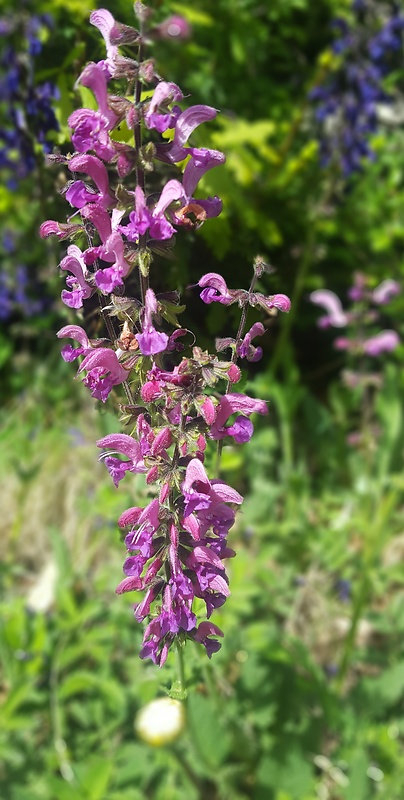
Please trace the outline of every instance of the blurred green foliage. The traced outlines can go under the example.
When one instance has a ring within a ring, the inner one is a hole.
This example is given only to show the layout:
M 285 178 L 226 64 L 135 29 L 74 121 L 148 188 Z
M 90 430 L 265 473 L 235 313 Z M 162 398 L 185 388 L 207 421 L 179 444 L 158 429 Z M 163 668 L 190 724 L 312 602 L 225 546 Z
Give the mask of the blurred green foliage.
M 221 271 L 232 288 L 248 286 L 253 256 L 262 252 L 278 270 L 260 288 L 291 294 L 294 308 L 288 318 L 272 321 L 262 362 L 251 366 L 243 387 L 270 402 L 270 420 L 257 421 L 256 435 L 248 446 L 223 449 L 223 477 L 247 497 L 229 543 L 239 553 L 229 566 L 232 596 L 214 619 L 225 631 L 223 650 L 208 665 L 196 649 L 186 648 L 188 690 L 186 731 L 175 745 L 154 749 L 135 736 L 134 719 L 139 708 L 170 689 L 177 677 L 174 659 L 161 671 L 138 660 L 141 632 L 131 616 L 127 598 L 113 595 L 120 577 L 123 549 L 115 523 L 120 511 L 148 496 L 141 479 L 126 480 L 117 493 L 97 460 L 95 439 L 117 428 L 113 409 L 92 411 L 69 366 L 61 362 L 54 332 L 71 317 L 58 301 L 60 247 L 50 242 L 40 243 L 35 232 L 45 217 L 65 219 L 65 202 L 56 195 L 66 177 L 42 166 L 14 192 L 0 186 L 0 209 L 6 228 L 16 234 L 18 259 L 46 281 L 55 303 L 39 317 L 0 322 L 0 364 L 2 395 L 0 477 L 4 490 L 1 526 L 2 537 L 0 797 L 6 800 L 247 800 L 402 800 L 404 793 L 404 607 L 403 402 L 402 347 L 378 363 L 382 387 L 365 395 L 340 383 L 345 357 L 333 350 L 331 335 L 315 327 L 317 312 L 308 302 L 308 291 L 325 286 L 344 296 L 356 270 L 366 272 L 373 285 L 390 276 L 403 285 L 404 195 L 403 132 L 398 125 L 380 130 L 373 144 L 378 157 L 347 185 L 319 167 L 308 93 L 335 64 L 330 23 L 336 13 L 349 13 L 349 3 L 338 0 L 201 0 L 197 5 L 154 0 L 156 23 L 173 13 L 183 14 L 193 27 L 188 41 L 160 41 L 154 48 L 158 71 L 192 96 L 192 102 L 206 102 L 222 111 L 194 142 L 226 151 L 227 165 L 205 176 L 202 192 L 223 197 L 224 213 L 194 234 L 177 237 L 177 258 L 164 269 L 164 288 L 181 288 L 188 306 L 183 323 L 196 328 L 203 345 L 215 335 L 231 335 L 237 325 L 237 310 L 203 306 L 190 286 L 206 271 Z M 36 79 L 56 81 L 61 96 L 56 109 L 61 129 L 54 142 L 65 153 L 68 148 L 67 116 L 81 100 L 73 81 L 87 60 L 102 57 L 103 43 L 87 21 L 93 2 L 32 0 L 28 11 L 54 13 L 55 26 L 44 45 Z M 105 4 L 122 22 L 133 23 L 131 4 L 118 0 Z M 396 327 L 403 334 L 404 293 L 393 301 Z M 348 446 L 347 435 L 360 431 L 359 447 Z M 397 73 L 394 78 L 397 93 L 404 75 Z

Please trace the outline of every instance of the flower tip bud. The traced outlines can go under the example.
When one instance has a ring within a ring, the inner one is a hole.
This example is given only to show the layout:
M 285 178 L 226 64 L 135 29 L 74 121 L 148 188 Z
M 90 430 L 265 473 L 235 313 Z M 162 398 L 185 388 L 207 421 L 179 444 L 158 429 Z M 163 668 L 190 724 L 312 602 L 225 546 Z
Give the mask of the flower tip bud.
M 228 370 L 228 380 L 232 383 L 236 383 L 240 380 L 241 376 L 241 372 L 239 368 L 236 364 L 231 364 L 231 365 Z
M 288 296 L 281 294 L 277 294 L 273 296 L 273 303 L 274 307 L 285 313 L 289 312 L 291 307 L 291 302 Z

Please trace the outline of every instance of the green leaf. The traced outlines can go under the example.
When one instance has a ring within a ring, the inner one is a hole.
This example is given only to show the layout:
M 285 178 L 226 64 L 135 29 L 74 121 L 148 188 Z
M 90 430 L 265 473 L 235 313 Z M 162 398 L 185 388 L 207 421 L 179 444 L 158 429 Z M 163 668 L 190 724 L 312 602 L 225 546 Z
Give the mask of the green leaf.
M 210 768 L 218 768 L 224 761 L 227 755 L 229 748 L 229 738 L 223 729 L 221 725 L 213 703 L 210 699 L 196 694 L 190 694 L 187 707 L 189 725 L 192 731 L 193 742 L 198 753 Z
M 350 782 L 345 791 L 345 800 L 368 800 L 369 781 L 366 772 L 369 765 L 369 760 L 363 749 L 355 753 L 350 763 L 348 774 L 349 780 Z
M 306 757 L 298 749 L 288 751 L 284 760 L 278 758 L 270 757 L 264 758 L 259 767 L 257 777 L 259 782 L 264 786 L 272 788 L 285 793 L 293 800 L 300 800 L 305 793 L 313 789 L 314 777 L 313 770 L 308 757 Z
M 74 770 L 80 783 L 86 791 L 86 800 L 104 800 L 112 774 L 113 768 L 113 762 L 100 756 L 93 756 L 83 763 L 74 765 Z

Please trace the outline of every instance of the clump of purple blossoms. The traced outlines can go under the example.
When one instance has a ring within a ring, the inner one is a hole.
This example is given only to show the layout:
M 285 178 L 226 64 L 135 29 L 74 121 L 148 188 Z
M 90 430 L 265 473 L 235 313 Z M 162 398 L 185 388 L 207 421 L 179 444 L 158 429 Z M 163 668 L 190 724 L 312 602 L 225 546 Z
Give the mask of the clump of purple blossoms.
M 339 297 L 332 291 L 325 289 L 312 292 L 309 299 L 327 312 L 318 319 L 319 328 L 335 328 L 340 331 L 345 328 L 343 335 L 338 335 L 334 340 L 334 348 L 347 353 L 347 366 L 341 372 L 342 384 L 347 387 L 358 405 L 359 416 L 355 428 L 347 434 L 347 443 L 352 447 L 364 449 L 368 455 L 373 449 L 374 443 L 382 431 L 373 412 L 375 392 L 382 387 L 384 379 L 383 369 L 386 359 L 400 344 L 400 337 L 394 329 L 383 327 L 389 312 L 389 305 L 401 291 L 400 285 L 391 278 L 385 279 L 372 290 L 370 278 L 358 271 L 354 277 L 354 282 L 348 291 L 348 297 L 351 302 L 349 310 L 343 307 Z
M 310 98 L 316 105 L 315 117 L 317 122 L 320 145 L 320 159 L 322 166 L 337 165 L 345 178 L 361 170 L 364 159 L 374 159 L 375 155 L 369 143 L 370 136 L 376 132 L 380 123 L 380 108 L 394 101 L 394 96 L 385 88 L 384 79 L 396 69 L 402 67 L 402 58 L 404 27 L 404 17 L 395 4 L 385 6 L 382 11 L 370 0 L 355 0 L 352 5 L 353 21 L 349 22 L 345 17 L 338 17 L 333 22 L 333 27 L 338 36 L 333 43 L 333 51 L 339 58 L 339 64 L 328 76 L 325 82 L 315 87 L 310 94 Z
M 3 121 L 0 126 L 0 168 L 4 171 L 8 188 L 15 189 L 20 181 L 26 177 L 35 169 L 37 162 L 36 150 L 37 146 L 45 153 L 49 153 L 52 148 L 51 133 L 60 129 L 53 108 L 53 103 L 58 97 L 58 89 L 49 80 L 38 84 L 35 79 L 35 61 L 42 49 L 41 30 L 52 28 L 52 18 L 47 14 L 27 16 L 16 13 L 0 18 L 0 106 L 3 112 Z
M 327 313 L 319 318 L 318 325 L 322 328 L 347 328 L 347 335 L 337 337 L 334 341 L 334 347 L 339 350 L 345 350 L 354 355 L 365 355 L 376 357 L 392 351 L 400 344 L 400 338 L 395 330 L 387 329 L 375 332 L 375 327 L 380 319 L 380 307 L 384 309 L 401 290 L 399 284 L 394 280 L 389 278 L 383 281 L 372 290 L 368 286 L 368 279 L 363 273 L 356 273 L 354 283 L 348 292 L 348 297 L 354 304 L 348 312 L 344 309 L 338 296 L 333 292 L 327 289 L 317 290 L 311 293 L 310 301 L 324 309 Z
M 42 236 L 56 235 L 60 240 L 74 239 L 60 264 L 67 280 L 61 299 L 69 307 L 80 311 L 91 297 L 97 295 L 106 325 L 107 338 L 90 339 L 82 326 L 69 324 L 57 334 L 78 344 L 64 344 L 61 354 L 66 361 L 79 360 L 78 374 L 93 397 L 105 403 L 114 387 L 122 386 L 127 400 L 121 407 L 127 432 L 110 434 L 97 442 L 102 458 L 116 487 L 131 474 L 143 474 L 153 497 L 145 507 L 134 506 L 122 512 L 118 525 L 125 530 L 126 555 L 118 593 L 141 592 L 144 596 L 134 606 L 135 619 L 146 624 L 140 656 L 163 666 L 172 645 L 190 639 L 204 646 L 209 657 L 220 648 L 221 631 L 209 618 L 224 603 L 230 593 L 225 560 L 236 555 L 226 541 L 243 497 L 219 478 L 209 476 L 204 464 L 206 447 L 248 442 L 254 432 L 252 416 L 268 414 L 266 402 L 233 390 L 241 375 L 238 359 L 257 360 L 263 352 L 252 341 L 266 331 L 259 321 L 244 331 L 249 305 L 270 315 L 289 310 L 290 301 L 284 294 L 266 296 L 254 288 L 267 269 L 263 259 L 256 257 L 250 290 L 230 290 L 222 276 L 209 272 L 198 281 L 204 303 L 239 304 L 241 319 L 237 337 L 217 342 L 216 352 L 203 351 L 176 319 L 182 310 L 177 290 L 156 294 L 151 285 L 156 260 L 172 247 L 175 235 L 183 229 L 195 230 L 222 210 L 220 197 L 207 197 L 197 186 L 207 171 L 225 162 L 222 152 L 192 144 L 193 132 L 205 122 L 216 118 L 217 110 L 205 105 L 183 106 L 184 94 L 176 84 L 162 80 L 155 72 L 152 59 L 144 60 L 144 48 L 151 34 L 144 31 L 151 12 L 141 3 L 135 4 L 140 30 L 117 23 L 108 10 L 93 11 L 89 21 L 99 29 L 106 43 L 106 59 L 86 66 L 78 80 L 95 94 L 97 109 L 77 108 L 69 118 L 74 154 L 66 158 L 54 157 L 59 166 L 63 161 L 70 173 L 64 196 L 70 205 L 68 223 L 48 220 L 41 227 Z M 121 124 L 133 130 L 133 143 L 120 140 L 116 130 Z M 126 80 L 135 90 L 116 95 L 114 82 Z M 138 295 L 132 298 L 127 291 L 127 277 L 138 279 Z M 195 598 L 203 602 L 205 614 L 196 616 Z M 129 46 L 136 47 L 136 60 L 127 56 Z M 217 354 L 226 349 L 231 350 L 227 361 Z M 125 56 L 121 55 L 119 45 L 125 45 Z

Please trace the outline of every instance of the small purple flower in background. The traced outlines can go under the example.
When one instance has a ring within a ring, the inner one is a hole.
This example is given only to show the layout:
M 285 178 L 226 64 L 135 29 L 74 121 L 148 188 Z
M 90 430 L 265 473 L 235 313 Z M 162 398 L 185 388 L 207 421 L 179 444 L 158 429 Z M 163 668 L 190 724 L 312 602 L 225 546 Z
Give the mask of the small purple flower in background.
M 395 281 L 391 279 L 387 279 L 382 282 L 374 289 L 372 294 L 373 302 L 379 305 L 384 305 L 389 303 L 392 298 L 399 294 L 401 290 L 399 284 Z
M 394 350 L 400 343 L 399 335 L 393 330 L 383 330 L 367 337 L 365 333 L 370 325 L 374 325 L 379 319 L 379 312 L 371 306 L 387 306 L 392 299 L 401 292 L 399 284 L 391 279 L 384 280 L 373 290 L 369 290 L 367 277 L 361 273 L 355 273 L 354 284 L 348 291 L 348 296 L 354 303 L 350 312 L 345 312 L 338 296 L 330 290 L 316 290 L 310 294 L 310 300 L 317 305 L 321 306 L 327 311 L 327 315 L 319 319 L 317 324 L 322 328 L 333 327 L 344 327 L 348 329 L 346 335 L 337 337 L 334 341 L 334 347 L 339 350 L 348 351 L 357 355 L 364 354 L 374 357 Z
M 374 442 L 381 434 L 377 419 L 373 420 L 373 397 L 382 388 L 385 376 L 381 370 L 377 373 L 378 363 L 372 365 L 372 369 L 368 369 L 368 360 L 365 356 L 375 359 L 380 358 L 380 366 L 384 366 L 387 355 L 395 350 L 400 344 L 400 338 L 397 332 L 391 329 L 376 330 L 383 324 L 380 318 L 380 306 L 384 317 L 389 303 L 401 290 L 399 284 L 391 279 L 383 280 L 373 291 L 369 286 L 370 280 L 362 273 L 355 273 L 354 283 L 347 293 L 352 305 L 349 312 L 345 312 L 339 299 L 334 293 L 327 290 L 318 290 L 310 295 L 310 300 L 323 307 L 328 311 L 326 326 L 319 321 L 320 328 L 330 325 L 341 327 L 344 319 L 345 334 L 334 339 L 334 348 L 348 355 L 350 367 L 342 370 L 341 379 L 344 386 L 354 393 L 360 404 L 361 418 L 360 430 L 352 430 L 346 434 L 346 442 L 351 447 L 362 449 L 368 454 Z
M 400 339 L 397 333 L 393 330 L 383 330 L 382 332 L 366 340 L 363 344 L 364 352 L 368 355 L 375 357 L 385 353 L 393 351 L 400 343 Z
M 319 326 L 324 328 L 332 326 L 333 327 L 345 327 L 348 323 L 348 318 L 343 310 L 341 302 L 337 295 L 329 290 L 325 289 L 323 290 L 317 290 L 311 293 L 310 298 L 311 302 L 321 306 L 327 311 L 327 315 L 319 318 L 318 323 Z
M 177 15 L 172 15 L 157 26 L 153 28 L 151 32 L 156 38 L 167 39 L 187 39 L 191 34 L 191 26 L 183 16 Z

